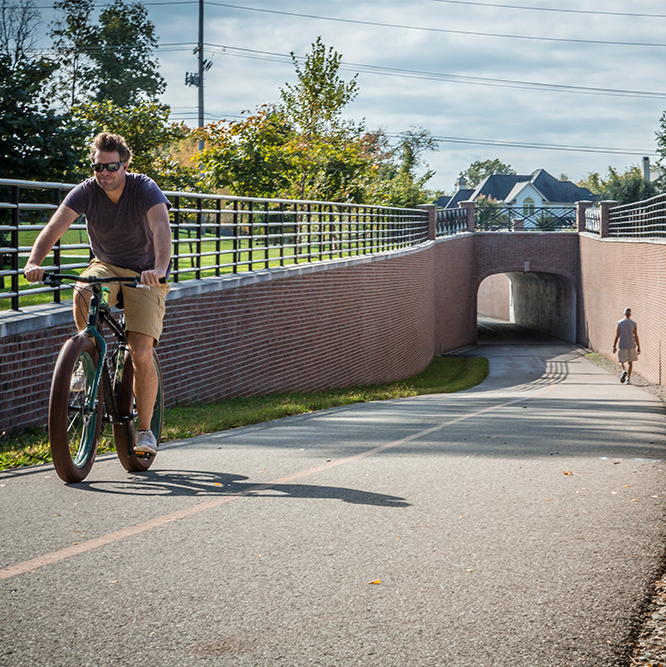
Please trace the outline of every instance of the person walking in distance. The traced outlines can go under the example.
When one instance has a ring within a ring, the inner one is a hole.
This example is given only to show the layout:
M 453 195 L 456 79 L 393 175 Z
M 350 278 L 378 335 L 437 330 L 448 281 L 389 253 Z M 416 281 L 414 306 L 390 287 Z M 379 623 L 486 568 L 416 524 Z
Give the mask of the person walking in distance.
M 627 384 L 631 384 L 631 378 L 633 367 L 633 362 L 637 360 L 640 353 L 640 344 L 637 332 L 637 325 L 631 318 L 631 308 L 625 308 L 624 313 L 625 317 L 616 323 L 616 333 L 613 346 L 613 353 L 618 352 L 618 360 L 622 368 L 622 372 L 620 381 Z M 625 362 L 628 366 L 625 370 Z
M 119 135 L 103 132 L 94 137 L 90 151 L 93 176 L 81 183 L 69 193 L 36 239 L 24 271 L 25 277 L 31 282 L 42 281 L 45 273 L 41 265 L 56 243 L 80 215 L 85 214 L 88 233 L 94 258 L 81 275 L 100 277 L 140 277 L 140 282 L 151 289 L 126 288 L 122 293 L 128 342 L 134 369 L 134 390 L 139 423 L 139 431 L 134 449 L 137 454 L 156 455 L 158 444 L 150 428 L 158 387 L 158 378 L 153 359 L 153 348 L 160 338 L 169 285 L 159 282 L 168 277 L 171 260 L 171 234 L 168 210 L 171 204 L 155 182 L 144 174 L 128 173 L 132 153 L 124 138 Z M 85 330 L 90 296 L 84 283 L 77 283 L 74 292 L 74 320 L 79 331 Z M 109 305 L 115 305 L 121 290 L 120 284 L 109 284 Z

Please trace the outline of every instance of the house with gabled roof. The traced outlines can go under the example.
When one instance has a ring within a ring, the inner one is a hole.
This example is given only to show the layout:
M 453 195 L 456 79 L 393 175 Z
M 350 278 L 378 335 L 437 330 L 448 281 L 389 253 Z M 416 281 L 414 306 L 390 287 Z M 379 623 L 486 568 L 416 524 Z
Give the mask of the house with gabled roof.
M 458 189 L 443 208 L 457 208 L 459 203 L 463 201 L 473 201 L 481 197 L 486 197 L 516 208 L 557 208 L 565 206 L 571 206 L 577 201 L 587 200 L 596 201 L 597 197 L 588 189 L 580 187 L 569 181 L 560 181 L 551 175 L 543 169 L 539 169 L 529 175 L 502 175 L 498 174 L 489 176 L 474 189 L 468 189 L 464 178 L 459 178 L 457 184 Z

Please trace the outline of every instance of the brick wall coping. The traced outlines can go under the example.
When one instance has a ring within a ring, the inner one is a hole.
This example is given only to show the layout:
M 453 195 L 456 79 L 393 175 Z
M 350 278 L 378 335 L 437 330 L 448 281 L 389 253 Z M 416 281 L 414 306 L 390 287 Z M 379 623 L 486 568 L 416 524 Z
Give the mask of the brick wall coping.
M 369 255 L 327 260 L 314 263 L 272 268 L 250 272 L 187 281 L 179 284 L 173 284 L 166 300 L 171 301 L 216 292 L 278 279 L 349 267 L 397 257 L 406 256 L 432 247 L 437 241 L 426 241 L 418 246 Z M 19 335 L 45 329 L 73 323 L 71 300 L 60 304 L 45 304 L 24 307 L 21 311 L 0 311 L 0 339 L 14 335 Z
M 588 232 L 579 232 L 580 236 L 597 240 L 604 242 L 621 243 L 645 243 L 653 245 L 661 244 L 666 245 L 666 238 L 652 237 L 607 237 L 601 238 L 598 233 Z

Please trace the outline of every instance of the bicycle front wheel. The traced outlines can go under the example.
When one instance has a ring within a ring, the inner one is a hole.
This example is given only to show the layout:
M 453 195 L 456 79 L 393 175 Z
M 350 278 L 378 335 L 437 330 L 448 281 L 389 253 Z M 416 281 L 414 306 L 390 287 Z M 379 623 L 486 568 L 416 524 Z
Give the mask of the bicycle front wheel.
M 128 472 L 144 472 L 152 465 L 155 457 L 141 457 L 134 454 L 135 435 L 138 429 L 138 421 L 133 386 L 134 374 L 129 349 L 125 357 L 122 380 L 118 392 L 118 411 L 120 416 L 127 418 L 127 422 L 123 424 L 114 424 L 113 428 L 116 452 L 121 463 Z M 164 406 L 164 400 L 161 369 L 157 355 L 153 350 L 153 359 L 158 379 L 158 391 L 151 421 L 151 430 L 159 444 L 162 429 Z
M 65 343 L 58 357 L 52 381 L 49 405 L 48 427 L 51 452 L 55 469 L 60 478 L 67 483 L 80 482 L 86 477 L 93 465 L 101 433 L 103 410 L 102 382 L 100 382 L 95 400 L 91 402 L 94 380 L 99 359 L 98 351 L 92 340 L 88 337 L 79 335 L 72 338 Z

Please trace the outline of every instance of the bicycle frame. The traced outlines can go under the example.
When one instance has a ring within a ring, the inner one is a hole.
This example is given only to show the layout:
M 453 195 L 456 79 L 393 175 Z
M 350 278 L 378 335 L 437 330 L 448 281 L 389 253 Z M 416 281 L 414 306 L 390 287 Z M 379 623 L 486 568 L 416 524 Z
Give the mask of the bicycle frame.
M 51 451 L 56 472 L 66 483 L 81 482 L 92 468 L 104 422 L 111 425 L 118 458 L 127 472 L 146 472 L 154 460 L 154 453 L 135 452 L 135 430 L 139 424 L 134 391 L 134 369 L 123 319 L 116 320 L 111 313 L 103 283 L 123 283 L 129 286 L 151 288 L 139 284 L 139 278 L 108 277 L 101 278 L 62 274 L 51 274 L 44 279 L 45 284 L 59 284 L 64 280 L 87 284 L 91 291 L 85 328 L 66 342 L 59 354 L 53 376 L 49 406 L 49 426 Z M 158 443 L 163 423 L 164 398 L 159 360 L 153 349 L 153 360 L 158 382 L 157 393 L 150 424 L 150 428 Z M 102 322 L 107 324 L 118 345 L 110 355 L 101 328 Z
M 86 328 L 78 334 L 87 336 L 93 340 L 99 352 L 99 359 L 93 383 L 93 387 L 85 407 L 88 412 L 94 412 L 98 396 L 99 383 L 102 382 L 104 403 L 103 421 L 112 424 L 123 424 L 129 431 L 130 427 L 131 416 L 123 416 L 119 414 L 117 399 L 118 389 L 122 380 L 125 361 L 125 354 L 128 348 L 128 343 L 123 325 L 113 317 L 101 287 L 104 282 L 120 282 L 136 288 L 139 284 L 138 279 L 118 278 L 111 278 L 91 279 L 89 283 L 92 290 L 92 295 L 89 302 Z M 99 329 L 99 323 L 100 319 L 107 325 L 118 342 L 118 348 L 116 352 L 115 369 L 112 380 L 109 370 L 107 356 L 107 344 Z M 70 276 L 63 274 L 51 274 L 45 278 L 44 283 L 55 282 L 67 278 L 71 280 L 85 280 L 76 276 Z M 127 455 L 133 455 L 134 451 L 129 451 Z

